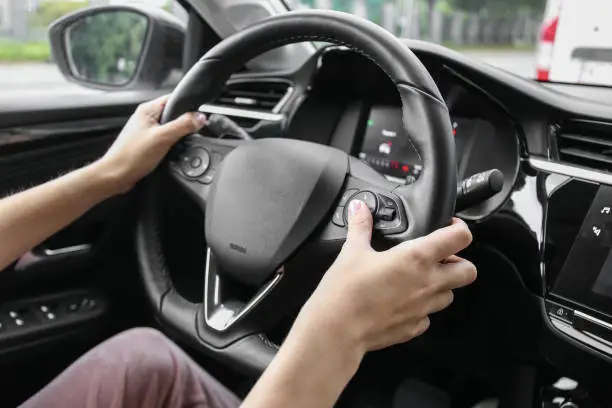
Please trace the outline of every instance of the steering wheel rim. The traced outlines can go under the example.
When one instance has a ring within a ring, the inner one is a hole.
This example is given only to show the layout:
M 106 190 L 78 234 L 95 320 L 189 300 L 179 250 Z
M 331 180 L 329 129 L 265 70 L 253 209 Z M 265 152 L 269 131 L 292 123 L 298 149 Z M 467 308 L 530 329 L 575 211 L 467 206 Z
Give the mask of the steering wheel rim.
M 386 236 L 388 242 L 396 243 L 421 236 L 449 223 L 454 212 L 456 185 L 455 151 L 448 110 L 435 83 L 418 58 L 393 35 L 371 22 L 341 12 L 313 10 L 287 13 L 264 20 L 224 40 L 209 51 L 191 68 L 174 90 L 162 115 L 162 124 L 213 99 L 220 91 L 230 75 L 255 56 L 279 46 L 302 41 L 326 41 L 347 46 L 363 54 L 379 66 L 396 85 L 402 102 L 402 120 L 407 134 L 422 157 L 424 167 L 415 184 L 400 186 L 392 184 L 360 161 L 327 147 L 315 148 L 305 142 L 281 140 L 255 141 L 255 148 L 248 151 L 236 141 L 193 137 L 186 145 L 217 153 L 226 165 L 214 168 L 216 180 L 204 186 L 182 177 L 176 164 L 170 163 L 170 173 L 197 200 L 205 196 L 202 210 L 206 212 L 207 241 L 223 242 L 214 246 L 220 260 L 239 269 L 248 264 L 244 261 L 233 263 L 232 252 L 226 249 L 228 237 L 217 239 L 213 236 L 221 224 L 209 213 L 222 214 L 221 205 L 206 204 L 225 194 L 224 202 L 241 196 L 224 185 L 224 180 L 236 180 L 237 171 L 228 169 L 227 161 L 239 163 L 237 156 L 248 159 L 250 154 L 265 160 L 262 146 L 289 155 L 289 159 L 298 162 L 304 158 L 299 151 L 305 150 L 322 157 L 317 165 L 331 169 L 319 175 L 313 186 L 323 183 L 330 194 L 321 194 L 310 217 L 319 223 L 336 207 L 337 197 L 356 185 L 360 192 L 372 190 L 378 198 L 392 198 L 401 225 Z M 209 285 L 219 280 L 219 275 L 210 271 L 214 266 L 213 251 L 207 250 L 205 302 L 196 304 L 186 300 L 175 290 L 168 272 L 160 237 L 160 220 L 158 208 L 159 178 L 168 168 L 161 167 L 142 183 L 143 204 L 136 231 L 136 244 L 140 270 L 147 294 L 162 325 L 211 355 L 248 374 L 260 374 L 275 355 L 277 348 L 261 334 L 267 323 L 275 320 L 268 316 L 278 304 L 270 301 L 271 306 L 255 304 L 262 310 L 257 318 L 244 319 L 229 330 L 211 323 L 208 307 L 224 308 L 222 303 L 212 304 Z M 252 283 L 263 285 L 255 297 L 263 291 L 272 298 L 287 299 L 272 293 L 298 289 L 304 283 L 295 278 L 280 280 L 278 271 L 262 272 L 273 264 L 279 268 L 310 244 L 312 233 L 321 229 L 316 225 L 288 231 L 299 245 L 291 244 L 273 260 L 257 264 L 257 259 L 250 258 L 260 269 L 247 275 Z M 343 235 L 335 229 L 331 236 L 325 236 L 325 250 L 319 244 L 314 251 L 335 253 L 343 241 Z

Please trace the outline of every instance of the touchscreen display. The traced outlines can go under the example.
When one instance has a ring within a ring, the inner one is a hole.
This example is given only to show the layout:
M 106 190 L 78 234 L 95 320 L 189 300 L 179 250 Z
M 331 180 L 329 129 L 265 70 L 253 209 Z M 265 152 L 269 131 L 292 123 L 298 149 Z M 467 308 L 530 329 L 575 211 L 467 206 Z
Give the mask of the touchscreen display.
M 600 186 L 575 240 L 562 267 L 558 278 L 553 289 L 554 293 L 612 316 L 612 187 Z
M 593 287 L 593 291 L 597 294 L 612 298 L 612 253 L 608 253 L 606 260 L 603 265 L 600 273 L 595 282 Z

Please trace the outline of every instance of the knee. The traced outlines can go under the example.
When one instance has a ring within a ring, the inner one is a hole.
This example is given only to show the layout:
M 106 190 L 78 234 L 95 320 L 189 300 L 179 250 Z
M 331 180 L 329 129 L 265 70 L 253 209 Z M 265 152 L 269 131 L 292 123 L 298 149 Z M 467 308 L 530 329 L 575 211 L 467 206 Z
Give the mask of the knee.
M 122 332 L 112 337 L 110 341 L 117 344 L 121 347 L 138 349 L 142 350 L 146 350 L 150 348 L 161 347 L 168 347 L 172 342 L 159 331 L 155 329 L 147 327 L 137 327 Z
M 107 356 L 115 356 L 121 365 L 125 365 L 125 369 L 137 376 L 141 375 L 144 377 L 159 376 L 166 379 L 170 379 L 176 371 L 176 361 L 172 342 L 160 332 L 154 329 L 142 327 L 130 329 L 117 335 L 109 340 L 108 349 L 104 351 Z

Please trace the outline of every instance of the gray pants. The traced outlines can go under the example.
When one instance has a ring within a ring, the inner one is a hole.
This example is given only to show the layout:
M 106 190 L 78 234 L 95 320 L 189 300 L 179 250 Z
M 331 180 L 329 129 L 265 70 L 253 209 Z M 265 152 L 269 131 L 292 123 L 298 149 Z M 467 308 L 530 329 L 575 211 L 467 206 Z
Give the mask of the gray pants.
M 148 328 L 138 328 L 126 331 L 104 342 L 87 353 L 68 368 L 48 385 L 24 403 L 21 408 L 134 408 L 138 407 L 157 408 L 177 408 L 187 407 L 210 408 L 238 408 L 241 401 L 210 375 L 202 370 L 196 363 L 179 348 L 159 332 Z

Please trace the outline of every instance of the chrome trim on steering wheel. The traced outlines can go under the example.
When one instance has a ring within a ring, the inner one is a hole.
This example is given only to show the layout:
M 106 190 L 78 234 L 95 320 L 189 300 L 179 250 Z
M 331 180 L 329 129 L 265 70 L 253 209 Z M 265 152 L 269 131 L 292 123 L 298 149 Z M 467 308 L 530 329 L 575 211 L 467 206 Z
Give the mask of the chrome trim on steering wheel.
M 211 248 L 207 248 L 205 276 L 204 305 L 204 316 L 206 325 L 215 330 L 222 332 L 227 330 L 242 319 L 262 301 L 273 289 L 279 282 L 284 274 L 284 269 L 282 266 L 267 283 L 244 305 L 236 301 L 224 303 L 222 297 L 222 282 L 220 276 L 211 265 L 213 261 Z

